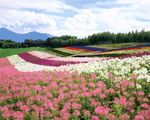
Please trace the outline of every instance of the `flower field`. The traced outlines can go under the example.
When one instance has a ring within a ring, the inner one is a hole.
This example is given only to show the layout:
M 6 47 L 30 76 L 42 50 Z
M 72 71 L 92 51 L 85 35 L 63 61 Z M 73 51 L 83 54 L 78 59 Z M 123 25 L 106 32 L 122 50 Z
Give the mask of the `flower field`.
M 82 56 L 86 56 L 86 54 L 89 55 L 93 56 L 94 55 L 98 55 L 96 56 L 103 55 L 118 54 L 118 56 L 122 54 L 132 54 L 142 52 L 146 51 L 144 52 L 150 51 L 150 44 L 147 44 L 143 45 L 137 45 L 130 47 L 132 46 L 128 47 L 120 48 L 110 49 L 102 48 L 87 46 L 73 46 L 65 47 L 63 48 L 69 51 L 81 51 L 81 54 L 77 54 L 80 56 L 80 55 Z
M 0 58 L 0 120 L 150 120 L 150 53 L 147 48 L 143 48 L 143 52 L 113 58 L 109 57 L 107 58 L 93 57 L 59 57 L 45 53 L 36 51 L 21 53 L 21 54 L 9 56 L 5 58 Z

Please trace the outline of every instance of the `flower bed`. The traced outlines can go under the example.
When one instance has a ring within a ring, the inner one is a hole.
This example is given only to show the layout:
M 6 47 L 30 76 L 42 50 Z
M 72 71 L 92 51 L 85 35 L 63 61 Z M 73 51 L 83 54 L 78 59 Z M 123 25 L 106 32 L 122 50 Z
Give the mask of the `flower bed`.
M 52 60 L 42 59 L 29 53 L 21 53 L 23 54 L 19 54 L 19 58 L 20 57 L 26 61 L 31 63 L 40 65 L 51 66 L 58 66 L 70 64 L 76 64 L 80 62 L 69 61 L 65 62 L 67 61 L 56 61 Z
M 150 51 L 150 45 L 148 44 L 146 45 L 142 45 L 130 47 L 123 48 L 115 49 L 108 50 L 103 48 L 98 48 L 86 46 L 73 46 L 63 47 L 66 49 L 78 51 L 91 52 L 97 52 L 94 54 L 105 54 L 120 53 L 128 54 L 131 53 L 129 54 L 135 53 L 147 51 Z
M 102 48 L 98 48 L 85 46 L 71 46 L 67 47 L 63 47 L 66 49 L 73 50 L 77 51 L 75 50 L 79 51 L 78 50 L 80 51 L 89 52 L 97 52 L 106 51 L 107 49 Z
M 7 58 L 0 59 L 0 120 L 47 120 L 51 119 L 56 120 L 125 120 L 149 120 L 150 118 L 150 56 L 149 52 L 145 53 L 140 53 L 135 55 L 129 56 L 125 56 L 118 58 L 65 58 L 57 58 L 53 56 L 39 54 L 30 52 L 30 53 L 22 55 L 26 55 L 32 58 L 23 59 L 19 55 L 9 56 L 7 60 Z M 70 64 L 58 66 L 47 66 L 43 65 L 35 64 L 39 60 L 45 60 L 49 61 L 51 60 L 64 63 L 72 61 L 79 62 L 76 64 Z M 86 63 L 82 62 L 86 60 Z M 29 60 L 35 58 L 31 61 Z
M 132 74 L 129 78 L 129 80 L 122 78 L 118 78 L 121 80 L 115 83 L 116 76 L 109 72 L 107 72 L 107 79 L 103 80 L 99 79 L 96 74 L 79 74 L 76 72 L 43 72 L 23 73 L 19 73 L 6 79 L 0 79 L 0 118 L 4 120 L 10 119 L 19 120 L 37 120 L 41 119 L 46 120 L 52 119 L 55 120 L 81 120 L 79 119 L 88 120 L 124 120 L 128 120 L 132 119 L 137 120 L 149 120 L 150 118 L 149 113 L 150 115 L 150 93 L 150 83 L 141 79 L 142 80 L 138 80 L 136 74 Z

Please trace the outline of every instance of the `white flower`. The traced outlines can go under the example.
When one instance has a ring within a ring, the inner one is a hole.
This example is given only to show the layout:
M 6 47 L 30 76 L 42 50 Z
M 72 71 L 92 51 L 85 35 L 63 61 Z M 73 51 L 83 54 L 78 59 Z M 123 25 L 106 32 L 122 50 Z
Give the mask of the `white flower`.
M 84 72 L 85 73 L 90 73 L 94 72 L 98 74 L 99 75 L 98 78 L 102 79 L 106 79 L 109 77 L 107 76 L 108 72 L 114 73 L 115 77 L 121 77 L 127 79 L 133 74 L 135 74 L 139 75 L 138 78 L 139 79 L 146 79 L 149 83 L 150 79 L 149 72 L 146 68 L 147 67 L 150 67 L 150 56 L 136 57 L 120 59 L 117 58 L 113 59 L 107 60 L 103 58 L 95 58 L 91 60 L 90 58 L 72 58 L 61 58 L 61 60 L 68 61 L 66 60 L 83 61 L 90 61 L 86 63 L 73 64 L 60 66 L 58 67 L 50 66 L 46 66 L 35 64 L 28 62 L 21 58 L 17 55 L 12 55 L 14 56 L 9 56 L 8 59 L 13 66 L 19 71 L 24 72 L 43 71 L 52 71 L 56 70 L 58 71 L 62 71 L 66 70 L 71 72 L 73 71 L 77 71 L 80 73 Z M 60 58 L 58 58 L 54 57 L 53 60 L 60 60 Z M 45 55 L 41 57 L 45 57 L 47 55 Z M 142 65 L 147 66 L 145 67 Z M 132 70 L 133 72 L 133 73 L 131 72 Z M 97 61 L 98 60 L 100 61 Z

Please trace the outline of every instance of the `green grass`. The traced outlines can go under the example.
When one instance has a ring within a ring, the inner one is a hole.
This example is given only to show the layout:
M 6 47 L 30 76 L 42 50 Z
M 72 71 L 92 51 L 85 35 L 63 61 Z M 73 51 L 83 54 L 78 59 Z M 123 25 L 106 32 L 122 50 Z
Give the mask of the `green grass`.
M 32 47 L 30 48 L 15 48 L 1 49 L 0 47 L 0 58 L 9 56 L 19 54 L 24 52 L 35 51 L 41 51 L 46 52 L 50 54 L 55 54 L 53 55 L 65 57 L 75 55 L 70 53 L 65 52 L 55 49 L 51 48 L 37 47 Z
M 16 48 L 18 49 L 14 48 L 4 49 L 0 49 L 0 58 L 5 57 L 12 55 L 19 54 L 24 52 L 33 51 L 39 51 L 50 52 L 47 48 L 37 47 L 33 47 L 29 48 Z

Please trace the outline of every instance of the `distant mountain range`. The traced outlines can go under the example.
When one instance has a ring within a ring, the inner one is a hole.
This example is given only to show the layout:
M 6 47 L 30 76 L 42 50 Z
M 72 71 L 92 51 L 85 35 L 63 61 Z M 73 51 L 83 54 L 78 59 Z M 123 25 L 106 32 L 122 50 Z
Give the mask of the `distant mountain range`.
M 44 40 L 48 38 L 49 37 L 53 37 L 53 36 L 48 34 L 36 32 L 35 31 L 23 34 L 16 33 L 9 30 L 5 28 L 0 28 L 0 39 L 2 39 L 9 40 L 7 39 L 12 40 L 18 42 L 22 42 L 26 39 L 30 39 L 35 40 L 40 39 Z

